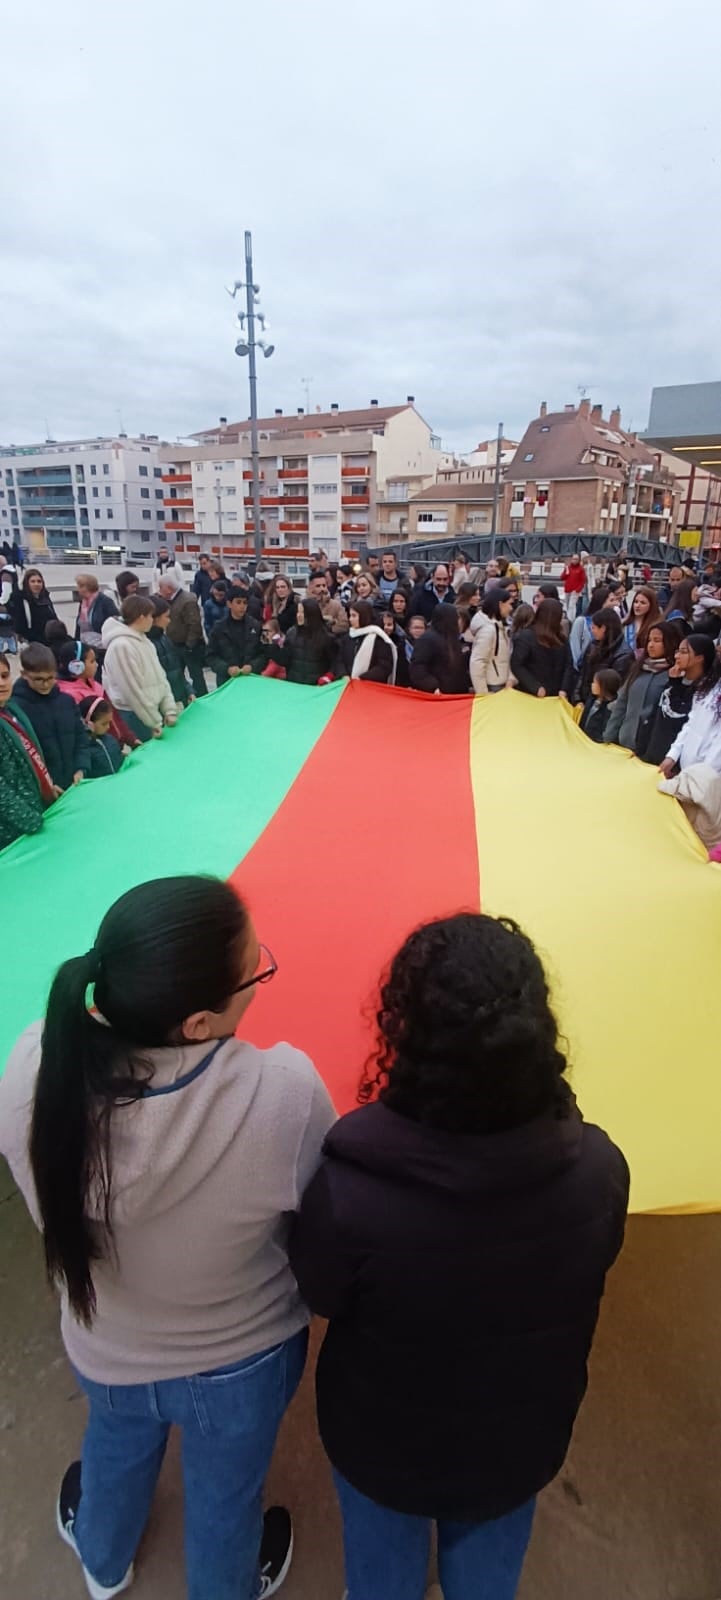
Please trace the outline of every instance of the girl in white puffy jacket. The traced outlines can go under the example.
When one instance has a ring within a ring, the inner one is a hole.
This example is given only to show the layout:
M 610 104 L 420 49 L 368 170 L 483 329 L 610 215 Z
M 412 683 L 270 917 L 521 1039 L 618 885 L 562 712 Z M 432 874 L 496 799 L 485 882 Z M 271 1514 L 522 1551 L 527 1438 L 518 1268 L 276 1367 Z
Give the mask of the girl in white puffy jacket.
M 494 586 L 486 595 L 472 623 L 473 641 L 470 660 L 470 676 L 473 689 L 476 694 L 494 693 L 513 684 L 510 665 L 510 646 L 508 623 L 514 603 L 502 586 Z
M 144 742 L 161 734 L 163 724 L 172 725 L 177 720 L 178 710 L 169 682 L 153 644 L 147 635 L 153 624 L 154 612 L 152 602 L 140 596 L 132 595 L 123 602 L 120 618 L 109 618 L 102 626 L 102 643 L 106 652 L 103 667 L 103 685 L 114 706 L 119 710 L 134 733 Z

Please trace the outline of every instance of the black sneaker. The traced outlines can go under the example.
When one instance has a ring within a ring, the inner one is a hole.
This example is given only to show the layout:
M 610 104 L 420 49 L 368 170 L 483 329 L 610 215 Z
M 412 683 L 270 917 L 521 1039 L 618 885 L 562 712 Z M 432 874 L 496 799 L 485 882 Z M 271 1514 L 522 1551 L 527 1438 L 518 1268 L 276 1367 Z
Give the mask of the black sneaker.
M 56 1515 L 58 1531 L 62 1539 L 74 1552 L 81 1563 L 88 1591 L 93 1600 L 108 1600 L 128 1589 L 133 1580 L 134 1572 L 132 1562 L 121 1582 L 114 1586 L 104 1586 L 94 1579 L 83 1564 L 77 1545 L 74 1532 L 74 1526 L 81 1497 L 81 1462 L 76 1460 L 67 1470 L 62 1481 L 58 1497 Z
M 268 1509 L 264 1516 L 264 1528 L 260 1556 L 260 1584 L 257 1600 L 266 1600 L 280 1589 L 288 1574 L 292 1561 L 294 1541 L 292 1519 L 286 1508 L 276 1506 Z

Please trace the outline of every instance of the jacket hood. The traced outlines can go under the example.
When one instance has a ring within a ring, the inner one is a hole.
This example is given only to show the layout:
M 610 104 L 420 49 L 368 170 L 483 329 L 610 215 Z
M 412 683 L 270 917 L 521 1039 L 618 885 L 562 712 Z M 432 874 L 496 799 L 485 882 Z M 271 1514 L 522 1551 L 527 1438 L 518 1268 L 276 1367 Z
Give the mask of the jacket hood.
M 101 633 L 103 647 L 107 648 L 113 640 L 121 639 L 133 645 L 145 646 L 146 636 L 137 633 L 119 618 L 115 617 L 110 617 L 103 623 Z
M 583 1121 L 571 1099 L 568 1116 L 560 1118 L 550 1113 L 512 1130 L 494 1135 L 455 1135 L 419 1124 L 377 1102 L 342 1118 L 327 1135 L 324 1148 L 325 1154 L 392 1181 L 433 1187 L 460 1194 L 499 1194 L 531 1188 L 574 1164 L 580 1155 Z

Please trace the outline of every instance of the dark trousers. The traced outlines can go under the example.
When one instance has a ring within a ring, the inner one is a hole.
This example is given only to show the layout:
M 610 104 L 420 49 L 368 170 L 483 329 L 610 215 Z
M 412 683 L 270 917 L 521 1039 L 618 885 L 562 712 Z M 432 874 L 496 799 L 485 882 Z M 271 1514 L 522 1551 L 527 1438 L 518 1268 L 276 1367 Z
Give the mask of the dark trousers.
M 201 643 L 192 647 L 176 647 L 184 668 L 190 679 L 193 692 L 197 697 L 207 694 L 208 690 L 203 671 L 205 659 L 205 645 Z

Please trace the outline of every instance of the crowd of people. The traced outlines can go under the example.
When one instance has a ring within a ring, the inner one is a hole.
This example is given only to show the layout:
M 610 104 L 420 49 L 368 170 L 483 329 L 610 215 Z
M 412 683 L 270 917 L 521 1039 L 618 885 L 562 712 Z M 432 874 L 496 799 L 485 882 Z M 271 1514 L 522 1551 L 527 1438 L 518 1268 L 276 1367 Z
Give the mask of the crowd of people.
M 39 569 L 29 567 L 22 576 L 6 560 L 0 571 L 0 774 L 14 774 L 13 798 L 0 804 L 0 848 L 23 832 L 38 831 L 46 805 L 73 783 L 119 771 L 126 750 L 162 736 L 192 700 L 209 693 L 209 672 L 218 687 L 239 676 L 264 675 L 306 685 L 324 684 L 342 676 L 439 695 L 519 693 L 563 699 L 589 739 L 619 744 L 671 778 L 694 763 L 721 774 L 721 670 L 717 648 L 721 626 L 721 568 L 672 568 L 657 589 L 649 569 L 611 563 L 603 571 L 578 554 L 569 560 L 558 583 L 542 582 L 533 590 L 533 604 L 524 603 L 520 570 L 502 558 L 474 571 L 464 553 L 429 570 L 417 562 L 403 572 L 391 550 L 360 564 L 328 562 L 322 551 L 311 555 L 305 592 L 299 597 L 287 576 L 263 571 L 227 575 L 222 563 L 202 555 L 191 582 L 167 549 L 162 549 L 148 585 L 132 570 L 118 574 L 115 598 L 102 590 L 96 575 L 80 573 L 76 580 L 79 602 L 73 638 L 60 619 Z M 21 678 L 12 683 L 8 662 L 18 653 Z
M 420 927 L 407 937 L 381 980 L 374 1049 L 361 1077 L 357 1109 L 339 1119 L 311 1060 L 287 1042 L 262 1050 L 245 1041 L 244 1014 L 258 989 L 278 970 L 236 889 L 213 878 L 177 876 L 135 886 L 108 910 L 90 949 L 65 961 L 54 978 L 44 1017 L 19 1037 L 0 1082 L 0 1146 L 42 1235 L 48 1278 L 60 1291 L 62 1341 L 89 1412 L 80 1460 L 71 1460 L 59 1485 L 57 1531 L 79 1560 L 93 1600 L 110 1600 L 130 1586 L 172 1425 L 181 1429 L 188 1600 L 268 1600 L 285 1581 L 293 1551 L 292 1514 L 280 1504 L 263 1511 L 263 1490 L 280 1423 L 304 1373 L 311 1313 L 327 1321 L 317 1372 L 317 1424 L 332 1470 L 343 1523 L 347 1600 L 424 1600 L 434 1521 L 443 1600 L 514 1600 L 531 1533 L 537 1495 L 561 1470 L 587 1383 L 587 1365 L 607 1273 L 622 1246 L 629 1191 L 626 1159 L 603 1130 L 584 1121 L 567 1078 L 567 1063 L 541 960 L 527 936 L 511 920 L 464 912 Z

